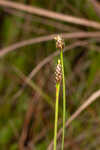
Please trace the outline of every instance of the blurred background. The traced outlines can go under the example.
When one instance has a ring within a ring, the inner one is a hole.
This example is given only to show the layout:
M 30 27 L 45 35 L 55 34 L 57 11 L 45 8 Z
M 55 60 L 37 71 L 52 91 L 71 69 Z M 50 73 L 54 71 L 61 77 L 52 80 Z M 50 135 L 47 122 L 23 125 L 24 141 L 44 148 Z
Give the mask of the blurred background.
M 37 0 L 13 0 L 7 2 L 16 2 L 16 4 L 28 6 L 46 9 L 46 14 L 48 14 L 48 10 L 81 19 L 77 23 L 73 21 L 71 22 L 57 19 L 55 15 L 53 17 L 47 17 L 32 13 L 29 13 L 27 7 L 25 11 L 11 7 L 7 5 L 2 5 L 2 0 L 0 0 L 0 72 L 0 150 L 46 150 L 53 138 L 54 130 L 54 116 L 55 94 L 55 77 L 54 73 L 58 57 L 56 54 L 57 51 L 54 39 L 54 34 L 62 34 L 65 38 L 65 43 L 64 62 L 65 68 L 66 90 L 66 104 L 67 114 L 66 121 L 85 101 L 91 95 L 100 88 L 100 25 L 99 27 L 100 19 L 100 5 L 99 1 L 93 0 Z M 100 101 L 98 100 L 91 105 L 86 109 L 74 120 L 66 130 L 65 137 L 65 150 L 100 150 Z M 62 86 L 61 89 L 60 98 L 59 129 L 62 125 Z M 82 18 L 93 21 L 98 24 L 98 27 L 90 22 L 86 24 L 80 23 Z M 58 146 L 57 150 L 60 148 L 61 141 L 58 139 Z

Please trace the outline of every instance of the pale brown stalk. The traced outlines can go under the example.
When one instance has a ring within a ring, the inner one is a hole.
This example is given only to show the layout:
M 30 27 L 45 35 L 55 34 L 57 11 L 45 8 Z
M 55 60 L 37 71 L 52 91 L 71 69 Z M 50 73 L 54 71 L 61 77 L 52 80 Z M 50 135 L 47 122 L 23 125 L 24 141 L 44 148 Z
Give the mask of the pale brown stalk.
M 60 53 L 61 52 L 57 51 L 47 57 L 38 64 L 32 71 L 29 75 L 28 78 L 28 80 L 31 80 L 39 71 L 42 67 L 48 63 L 56 56 L 60 54 Z M 88 45 L 88 41 L 78 41 L 74 43 L 73 43 L 70 45 L 66 47 L 65 48 L 63 52 L 69 51 L 70 50 L 76 47 L 80 46 L 84 46 Z M 16 93 L 12 99 L 13 99 L 13 101 L 17 99 L 22 93 L 26 85 L 25 83 L 23 87 L 24 88 L 22 88 Z
M 87 107 L 97 100 L 98 97 L 100 97 L 100 90 L 99 90 L 95 92 L 82 104 L 76 111 L 67 121 L 65 127 L 67 127 L 68 129 L 68 127 L 72 122 L 74 120 L 84 111 Z M 52 141 L 48 147 L 48 149 L 46 150 L 52 150 L 53 143 L 53 139 Z M 59 138 L 62 132 L 62 128 L 61 128 L 58 133 L 57 139 L 58 138 Z
M 31 39 L 22 41 L 23 42 L 19 42 L 7 47 L 8 48 L 4 48 L 0 50 L 0 58 L 7 54 L 8 53 L 22 47 L 27 46 L 32 44 L 41 43 L 39 42 L 49 41 L 54 39 L 54 37 L 55 37 L 59 34 L 50 34 L 52 35 L 47 35 Z M 62 38 L 66 39 L 70 39 L 83 38 L 96 38 L 94 37 L 98 38 L 96 37 L 100 38 L 100 32 L 75 32 L 73 33 L 61 33 L 62 37 Z
M 67 22 L 81 25 L 91 27 L 98 29 L 100 29 L 100 24 L 98 22 L 92 21 L 87 20 L 87 19 L 75 17 L 59 13 L 58 13 L 51 11 L 50 11 L 40 8 L 29 6 L 19 3 L 9 1 L 5 0 L 7 1 L 3 0 L 0 0 L 0 5 L 5 7 L 14 8 L 19 10 L 28 12 L 29 13 L 38 15 L 54 19 L 57 19 L 58 20 Z

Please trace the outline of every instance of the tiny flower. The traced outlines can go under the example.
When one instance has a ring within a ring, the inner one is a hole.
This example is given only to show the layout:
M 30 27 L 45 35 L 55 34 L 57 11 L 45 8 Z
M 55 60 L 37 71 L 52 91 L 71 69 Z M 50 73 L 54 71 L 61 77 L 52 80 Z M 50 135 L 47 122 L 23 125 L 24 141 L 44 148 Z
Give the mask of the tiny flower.
M 62 68 L 60 60 L 58 60 L 58 64 L 57 64 L 55 73 L 56 77 L 55 76 L 56 82 L 57 83 L 61 82 L 62 78 Z
M 64 48 L 64 42 L 61 36 L 59 35 L 54 38 L 56 41 L 56 48 L 57 48 L 61 49 Z

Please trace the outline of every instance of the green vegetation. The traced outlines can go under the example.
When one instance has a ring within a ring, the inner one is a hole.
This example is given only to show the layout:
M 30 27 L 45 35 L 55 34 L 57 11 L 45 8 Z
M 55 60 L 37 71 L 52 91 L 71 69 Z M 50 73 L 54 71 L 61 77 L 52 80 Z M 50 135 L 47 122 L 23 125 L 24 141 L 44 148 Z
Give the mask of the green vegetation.
M 32 148 L 36 150 L 48 150 L 49 143 L 54 139 L 55 150 L 74 150 L 78 149 L 83 150 L 100 150 L 100 144 L 99 140 L 100 134 L 100 107 L 99 100 L 95 102 L 80 114 L 78 118 L 74 120 L 66 130 L 64 127 L 65 122 L 84 102 L 92 93 L 100 89 L 100 35 L 99 37 L 100 30 L 95 27 L 86 26 L 81 24 L 71 23 L 67 21 L 65 22 L 61 20 L 53 19 L 29 13 L 10 8 L 0 5 L 0 150 L 19 150 L 19 146 L 21 150 L 28 149 L 32 150 Z M 61 0 L 56 1 L 48 0 L 50 1 L 36 0 L 17 0 L 15 2 L 31 6 L 42 8 L 67 15 L 94 21 L 100 23 L 100 14 L 94 6 L 90 0 Z M 63 71 L 62 74 L 62 83 L 55 86 L 55 80 L 54 76 L 55 68 L 58 58 L 60 58 Z M 62 50 L 56 50 L 54 38 L 51 34 L 59 34 L 64 38 L 65 46 Z M 28 40 L 34 39 L 31 44 L 17 48 L 13 50 L 12 45 L 19 42 Z M 62 140 L 57 138 L 57 133 L 63 126 L 62 135 Z M 59 51 L 59 54 L 53 57 L 48 60 L 47 57 Z M 12 49 L 9 53 L 5 53 L 5 55 L 1 56 L 2 51 L 9 50 L 11 47 Z M 59 97 L 59 118 L 57 113 L 58 106 L 58 95 Z M 54 114 L 56 115 L 55 127 L 54 122 L 55 117 Z M 68 32 L 68 37 L 64 34 Z M 22 137 L 24 132 L 26 137 Z M 56 95 L 55 94 L 56 89 L 58 89 Z M 54 136 L 54 129 L 55 131 L 55 139 Z M 94 34 L 89 35 L 90 32 Z M 56 114 L 55 113 L 55 106 L 56 108 Z M 11 0 L 9 1 L 13 2 L 15 1 Z M 64 57 L 62 56 L 64 51 Z M 44 38 L 47 34 L 48 36 Z
M 62 142 L 62 150 L 64 149 L 64 142 L 65 128 L 66 114 L 66 96 L 65 83 L 65 79 L 64 68 L 63 55 L 63 50 L 61 47 L 61 53 L 60 51 L 61 55 L 60 53 L 61 57 L 62 71 L 63 85 L 63 129 Z
M 59 110 L 58 112 L 59 104 L 59 95 L 60 87 L 60 83 L 56 83 L 56 99 L 55 112 L 55 123 L 54 136 L 54 150 L 56 150 L 57 144 L 57 133 L 58 119 L 58 114 Z

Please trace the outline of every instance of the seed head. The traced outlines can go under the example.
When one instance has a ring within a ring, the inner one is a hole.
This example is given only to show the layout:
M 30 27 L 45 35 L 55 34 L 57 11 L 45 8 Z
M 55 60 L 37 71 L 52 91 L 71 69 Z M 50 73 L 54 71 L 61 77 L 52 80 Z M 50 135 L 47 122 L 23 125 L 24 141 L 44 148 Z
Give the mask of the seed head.
M 57 83 L 61 82 L 62 78 L 62 68 L 60 60 L 58 60 L 58 63 L 56 67 L 55 75 L 56 83 Z
M 56 48 L 57 48 L 61 49 L 64 48 L 64 42 L 61 36 L 59 35 L 54 38 L 56 41 Z

